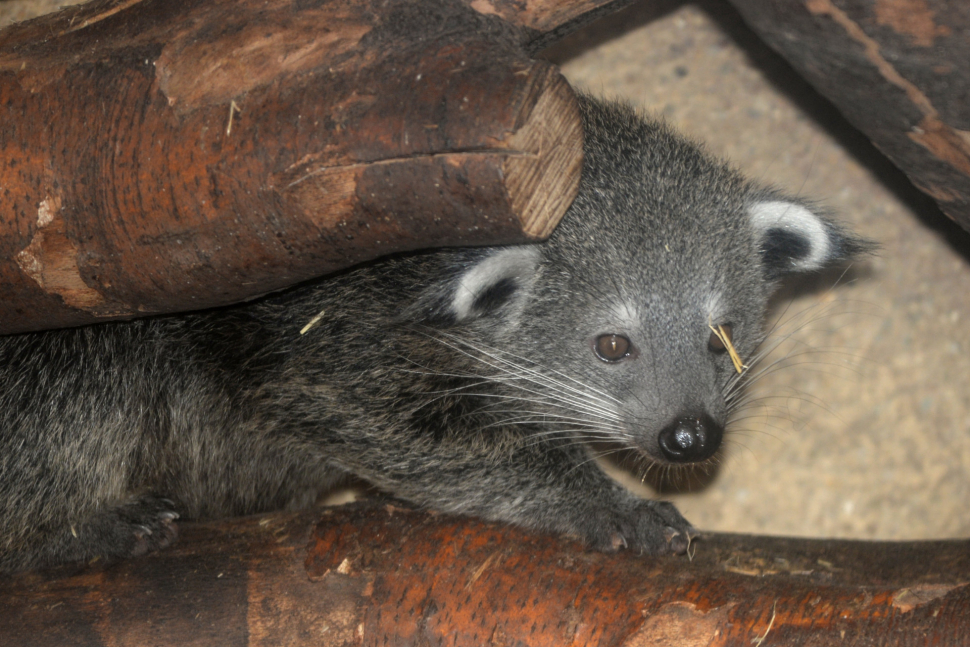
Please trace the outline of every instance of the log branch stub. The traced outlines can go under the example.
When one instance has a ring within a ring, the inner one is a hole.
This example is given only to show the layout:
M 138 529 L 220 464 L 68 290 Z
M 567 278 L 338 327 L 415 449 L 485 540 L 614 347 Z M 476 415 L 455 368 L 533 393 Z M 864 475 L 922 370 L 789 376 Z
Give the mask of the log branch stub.
M 237 302 L 388 253 L 432 246 L 526 242 L 547 236 L 575 197 L 581 168 L 582 136 L 574 95 L 553 65 L 531 60 L 523 48 L 523 28 L 474 10 L 461 0 L 295 2 L 291 0 L 101 0 L 0 31 L 0 100 L 5 120 L 0 136 L 0 334 L 203 308 Z
M 970 7 L 965 3 L 954 3 L 943 0 L 915 0 L 908 2 L 877 0 L 732 0 L 748 24 L 859 129 L 921 189 L 936 200 L 942 211 L 970 232 L 970 34 Z
M 183 526 L 179 542 L 167 550 L 115 564 L 69 567 L 13 576 L 0 584 L 0 645 L 79 645 L 148 644 L 165 645 L 402 645 L 452 644 L 457 646 L 504 645 L 737 645 L 761 644 L 820 645 L 963 644 L 970 632 L 970 541 L 866 542 L 709 535 L 691 547 L 692 558 L 670 556 L 653 558 L 622 552 L 611 555 L 589 552 L 576 542 L 471 519 L 421 512 L 382 499 L 342 507 Z

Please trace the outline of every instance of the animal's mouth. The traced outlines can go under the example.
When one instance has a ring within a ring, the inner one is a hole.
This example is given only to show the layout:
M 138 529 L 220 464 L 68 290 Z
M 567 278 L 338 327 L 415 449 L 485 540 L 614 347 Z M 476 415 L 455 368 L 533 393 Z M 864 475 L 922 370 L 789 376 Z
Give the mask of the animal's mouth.
M 658 451 L 652 453 L 643 447 L 620 443 L 594 442 L 591 449 L 599 465 L 609 476 L 629 489 L 647 497 L 654 497 L 659 494 L 698 492 L 708 486 L 718 472 L 719 461 L 712 458 L 693 463 L 672 463 L 657 455 Z
M 644 424 L 626 426 L 630 431 L 621 438 L 591 444 L 592 455 L 600 457 L 597 461 L 600 468 L 615 481 L 641 497 L 650 498 L 701 492 L 710 486 L 722 469 L 723 455 L 719 453 L 724 434 L 724 426 L 717 423 L 716 416 L 685 415 L 669 421 L 658 431 L 656 426 Z M 673 460 L 662 447 L 659 439 L 664 432 L 674 436 L 678 427 L 677 421 L 689 427 L 693 439 L 671 438 L 674 442 L 693 442 L 686 453 L 679 447 L 668 448 L 671 452 L 680 451 Z M 701 448 L 696 447 L 699 440 Z

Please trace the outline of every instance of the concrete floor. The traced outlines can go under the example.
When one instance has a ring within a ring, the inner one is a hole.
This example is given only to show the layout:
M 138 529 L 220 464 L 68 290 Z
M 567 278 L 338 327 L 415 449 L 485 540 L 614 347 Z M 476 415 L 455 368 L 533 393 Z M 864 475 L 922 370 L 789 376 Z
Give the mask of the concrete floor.
M 882 252 L 847 271 L 786 288 L 776 301 L 774 336 L 789 338 L 779 349 L 783 368 L 772 371 L 755 385 L 759 398 L 729 430 L 724 460 L 714 474 L 681 484 L 667 483 L 660 487 L 702 529 L 810 536 L 900 539 L 970 536 L 970 391 L 964 385 L 970 369 L 970 236 L 951 222 L 783 62 L 755 38 L 728 4 L 712 0 L 696 3 L 651 0 L 604 19 L 543 53 L 561 66 L 570 83 L 601 95 L 624 97 L 659 115 L 733 162 L 751 176 L 822 202 L 860 233 L 881 242 Z M 0 0 L 0 25 L 69 3 L 64 0 Z

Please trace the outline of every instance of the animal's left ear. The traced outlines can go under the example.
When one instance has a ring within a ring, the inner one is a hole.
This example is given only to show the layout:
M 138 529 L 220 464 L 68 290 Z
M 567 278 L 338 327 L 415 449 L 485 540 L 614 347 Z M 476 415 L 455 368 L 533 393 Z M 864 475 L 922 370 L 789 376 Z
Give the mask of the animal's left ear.
M 751 223 L 758 241 L 766 275 L 771 280 L 789 273 L 809 272 L 819 270 L 832 264 L 845 261 L 870 250 L 875 246 L 867 240 L 856 237 L 809 207 L 797 202 L 770 197 L 753 201 L 748 208 Z

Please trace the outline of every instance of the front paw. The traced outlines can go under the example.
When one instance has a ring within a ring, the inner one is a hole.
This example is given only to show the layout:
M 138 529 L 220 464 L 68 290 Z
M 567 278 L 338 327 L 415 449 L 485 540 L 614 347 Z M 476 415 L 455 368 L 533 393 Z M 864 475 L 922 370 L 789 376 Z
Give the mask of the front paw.
M 70 561 L 88 561 L 97 556 L 111 560 L 140 556 L 169 546 L 177 540 L 178 527 L 175 522 L 179 516 L 172 501 L 158 496 L 145 495 L 113 508 L 107 509 L 76 526 L 72 525 L 64 547 L 52 546 L 55 556 L 54 563 Z
M 118 531 L 123 543 L 115 552 L 119 556 L 138 556 L 165 548 L 174 543 L 178 535 L 178 527 L 175 521 L 180 515 L 173 510 L 174 503 L 161 497 L 145 496 L 132 503 L 119 508 L 117 517 L 119 524 Z M 126 533 L 128 540 L 124 540 Z
M 627 549 L 638 553 L 655 555 L 668 553 L 681 554 L 686 552 L 690 543 L 699 533 L 678 511 L 671 503 L 661 501 L 638 500 L 618 509 L 602 509 L 594 512 L 587 528 L 586 538 L 591 548 L 604 552 L 614 552 L 621 549 Z

